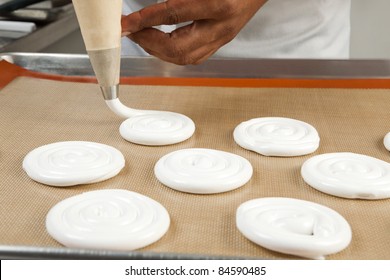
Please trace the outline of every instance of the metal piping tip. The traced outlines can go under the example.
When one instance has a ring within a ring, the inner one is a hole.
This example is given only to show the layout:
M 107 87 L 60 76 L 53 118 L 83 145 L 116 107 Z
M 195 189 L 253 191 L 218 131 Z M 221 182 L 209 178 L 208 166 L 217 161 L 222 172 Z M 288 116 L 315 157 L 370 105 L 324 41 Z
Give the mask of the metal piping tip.
M 100 88 L 102 92 L 103 96 L 105 100 L 110 100 L 117 99 L 119 95 L 119 84 L 112 86 L 100 86 Z

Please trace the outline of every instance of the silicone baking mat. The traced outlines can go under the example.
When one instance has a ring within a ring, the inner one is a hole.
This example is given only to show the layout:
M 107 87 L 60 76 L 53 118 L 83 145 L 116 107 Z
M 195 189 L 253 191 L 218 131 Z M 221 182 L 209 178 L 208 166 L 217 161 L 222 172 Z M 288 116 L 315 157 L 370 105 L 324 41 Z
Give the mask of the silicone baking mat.
M 135 108 L 173 111 L 184 114 L 193 119 L 196 125 L 196 132 L 192 138 L 179 144 L 162 147 L 150 147 L 132 144 L 122 139 L 119 133 L 119 125 L 123 122 L 106 107 L 97 85 L 85 83 L 56 81 L 27 77 L 19 77 L 0 90 L 0 245 L 51 247 L 63 247 L 48 235 L 45 229 L 45 217 L 50 208 L 63 199 L 90 190 L 117 188 L 135 191 L 155 199 L 166 207 L 171 217 L 171 225 L 166 235 L 155 243 L 139 251 L 146 252 L 256 258 L 278 258 L 287 259 L 296 257 L 273 252 L 254 244 L 242 236 L 235 226 L 235 211 L 240 204 L 251 199 L 263 197 L 290 197 L 316 202 L 336 210 L 347 219 L 352 228 L 353 234 L 351 245 L 341 252 L 327 257 L 329 259 L 390 259 L 390 200 L 369 201 L 338 198 L 320 192 L 308 186 L 300 176 L 300 168 L 303 162 L 314 155 L 330 152 L 351 152 L 364 154 L 390 162 L 390 154 L 384 147 L 382 142 L 385 134 L 390 131 L 390 91 L 385 89 L 291 88 L 251 88 L 229 87 L 121 85 L 121 100 L 126 105 Z M 64 188 L 51 187 L 32 181 L 21 168 L 24 155 L 36 147 L 54 142 L 77 140 L 100 142 L 115 147 L 125 155 L 126 166 L 116 177 L 100 183 Z M 243 187 L 223 194 L 205 195 L 185 194 L 166 187 L 154 177 L 153 169 L 157 160 L 167 153 L 184 148 L 207 148 L 223 150 L 243 156 L 251 162 L 254 168 L 253 178 Z M 291 158 L 266 157 L 243 149 L 234 142 L 232 134 L 237 124 L 252 118 L 269 116 L 288 117 L 307 122 L 317 128 L 321 138 L 320 147 L 314 154 Z

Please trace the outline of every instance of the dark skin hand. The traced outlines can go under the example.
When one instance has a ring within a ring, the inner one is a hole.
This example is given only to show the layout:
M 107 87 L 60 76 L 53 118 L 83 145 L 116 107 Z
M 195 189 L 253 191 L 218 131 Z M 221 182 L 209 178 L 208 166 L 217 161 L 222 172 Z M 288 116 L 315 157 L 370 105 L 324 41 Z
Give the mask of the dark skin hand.
M 122 17 L 122 33 L 140 46 L 148 53 L 165 61 L 181 65 L 194 64 L 200 64 L 217 51 L 221 47 L 231 41 L 254 15 L 264 4 L 268 0 L 169 0 L 166 2 L 149 6 L 137 12 Z M 179 28 L 170 33 L 165 33 L 152 27 L 154 26 L 178 24 L 178 23 L 191 22 L 193 23 Z

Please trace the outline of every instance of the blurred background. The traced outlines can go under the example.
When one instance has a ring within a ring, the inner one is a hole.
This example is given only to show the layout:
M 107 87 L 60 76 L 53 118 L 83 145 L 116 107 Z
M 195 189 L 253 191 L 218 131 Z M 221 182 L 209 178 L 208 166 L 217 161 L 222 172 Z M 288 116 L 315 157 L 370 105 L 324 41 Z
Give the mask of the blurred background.
M 82 39 L 72 7 L 71 0 L 52 0 L 48 1 L 36 0 L 17 0 L 15 1 L 23 4 L 30 2 L 32 5 L 8 12 L 0 12 L 0 52 L 32 52 L 55 53 L 85 53 L 85 49 L 83 44 Z M 389 14 L 390 8 L 390 0 L 352 0 L 351 29 L 351 59 L 390 59 L 390 18 Z M 16 0 L 0 0 L 0 5 L 5 5 Z M 11 22 L 15 26 L 10 26 Z

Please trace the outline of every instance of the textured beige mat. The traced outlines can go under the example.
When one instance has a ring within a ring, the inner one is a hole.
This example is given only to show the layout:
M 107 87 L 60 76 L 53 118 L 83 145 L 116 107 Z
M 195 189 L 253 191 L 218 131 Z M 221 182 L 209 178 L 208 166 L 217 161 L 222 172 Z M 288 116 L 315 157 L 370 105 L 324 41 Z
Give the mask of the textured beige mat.
M 145 251 L 261 258 L 296 258 L 263 249 L 244 238 L 235 227 L 235 210 L 241 203 L 254 198 L 276 196 L 297 198 L 320 203 L 337 211 L 349 221 L 353 231 L 353 239 L 349 247 L 340 253 L 329 256 L 328 259 L 390 259 L 390 200 L 370 201 L 350 200 L 329 196 L 313 189 L 304 183 L 300 176 L 300 166 L 309 156 L 290 158 L 280 158 L 266 157 L 244 150 L 234 143 L 232 133 L 235 126 L 241 122 L 255 117 L 272 116 L 295 118 L 309 123 L 316 127 L 321 137 L 321 146 L 313 155 L 329 152 L 340 152 L 345 151 L 365 154 L 390 162 L 390 153 L 386 151 L 382 143 L 384 135 L 390 131 L 390 91 L 375 89 L 296 89 L 185 87 L 151 86 L 121 86 L 121 99 L 124 104 L 136 108 L 174 111 L 185 114 L 194 120 L 197 130 L 192 138 L 180 144 L 163 147 L 148 147 L 128 143 L 119 136 L 119 126 L 122 121 L 106 107 L 97 85 L 43 80 L 31 78 L 17 78 L 0 92 L 0 245 L 20 245 L 50 247 L 61 247 L 45 230 L 45 216 L 51 207 L 65 198 L 90 190 L 117 188 L 132 190 L 146 195 L 162 203 L 171 215 L 171 226 L 167 234 L 158 242 L 140 251 Z M 126 166 L 119 175 L 105 182 L 68 188 L 54 188 L 34 182 L 22 171 L 22 160 L 29 151 L 41 145 L 68 140 L 94 141 L 117 147 L 126 157 Z M 154 164 L 160 157 L 174 150 L 194 147 L 219 149 L 243 156 L 251 162 L 254 168 L 254 175 L 250 182 L 240 189 L 223 194 L 209 195 L 184 194 L 170 189 L 158 182 L 153 173 Z

